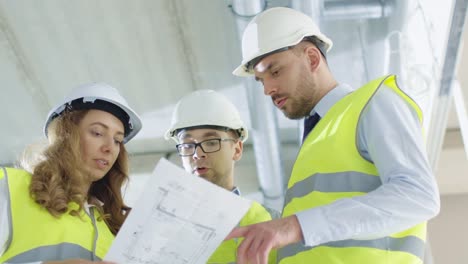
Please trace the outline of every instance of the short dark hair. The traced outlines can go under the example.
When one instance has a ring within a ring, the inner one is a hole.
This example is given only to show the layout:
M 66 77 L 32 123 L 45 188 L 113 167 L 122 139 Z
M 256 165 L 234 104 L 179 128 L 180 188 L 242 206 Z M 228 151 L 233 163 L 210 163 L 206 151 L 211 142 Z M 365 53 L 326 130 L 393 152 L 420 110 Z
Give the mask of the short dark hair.
M 301 42 L 309 42 L 315 45 L 319 50 L 324 58 L 326 59 L 326 43 L 319 39 L 318 37 L 314 36 L 305 36 Z

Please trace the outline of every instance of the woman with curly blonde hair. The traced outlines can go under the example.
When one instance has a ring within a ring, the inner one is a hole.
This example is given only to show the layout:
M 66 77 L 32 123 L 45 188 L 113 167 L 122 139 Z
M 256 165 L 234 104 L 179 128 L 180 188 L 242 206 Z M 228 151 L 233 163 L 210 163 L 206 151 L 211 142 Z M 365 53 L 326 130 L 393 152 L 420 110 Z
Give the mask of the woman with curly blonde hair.
M 43 153 L 40 161 L 29 172 L 24 169 L 0 168 L 0 263 L 86 263 L 102 260 L 131 209 L 124 204 L 121 191 L 122 187 L 128 179 L 128 158 L 124 144 L 136 135 L 141 128 L 141 122 L 138 116 L 128 105 L 115 88 L 103 83 L 94 83 L 77 88 L 49 113 L 44 129 L 45 134 L 49 140 L 49 144 Z

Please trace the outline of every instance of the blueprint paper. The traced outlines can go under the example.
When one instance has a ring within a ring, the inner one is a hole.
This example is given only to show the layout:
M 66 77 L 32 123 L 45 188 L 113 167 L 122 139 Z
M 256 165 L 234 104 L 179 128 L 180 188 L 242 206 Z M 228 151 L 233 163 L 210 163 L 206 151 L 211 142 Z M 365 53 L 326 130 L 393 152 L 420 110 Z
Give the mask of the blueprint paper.
M 227 235 L 237 224 L 250 207 L 251 201 L 236 195 L 196 176 L 190 174 L 165 159 L 160 159 L 151 177 L 141 195 L 118 234 L 104 260 L 128 264 L 197 264 L 205 263 Z

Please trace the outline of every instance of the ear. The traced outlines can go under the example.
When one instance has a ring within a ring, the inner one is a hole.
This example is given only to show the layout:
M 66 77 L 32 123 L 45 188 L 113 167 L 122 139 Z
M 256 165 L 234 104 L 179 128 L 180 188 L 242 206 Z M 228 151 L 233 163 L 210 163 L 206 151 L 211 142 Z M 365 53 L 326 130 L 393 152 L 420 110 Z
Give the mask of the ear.
M 240 140 L 238 140 L 238 141 L 234 143 L 234 151 L 235 151 L 233 155 L 233 160 L 235 161 L 239 161 L 241 159 L 243 151 L 243 142 Z
M 321 54 L 318 48 L 312 45 L 309 45 L 305 47 L 305 53 L 308 59 L 308 63 L 310 67 L 311 72 L 315 72 L 318 68 L 321 62 L 322 58 Z

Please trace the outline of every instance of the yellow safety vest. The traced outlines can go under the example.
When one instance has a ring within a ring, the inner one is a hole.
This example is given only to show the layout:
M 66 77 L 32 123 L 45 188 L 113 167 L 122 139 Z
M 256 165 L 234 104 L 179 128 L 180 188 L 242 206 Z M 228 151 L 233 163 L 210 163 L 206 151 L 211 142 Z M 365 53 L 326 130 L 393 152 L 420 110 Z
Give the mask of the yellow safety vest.
M 90 208 L 90 215 L 82 210 L 79 217 L 66 213 L 56 218 L 32 199 L 29 194 L 29 187 L 31 180 L 31 176 L 27 171 L 11 168 L 0 168 L 0 179 L 6 178 L 9 195 L 8 212 L 10 219 L 10 226 L 0 228 L 10 228 L 10 235 L 6 251 L 0 258 L 0 262 L 19 263 L 39 261 L 47 261 L 80 258 L 91 260 L 100 260 L 105 256 L 114 238 L 104 221 L 98 221 L 99 213 L 95 208 Z M 70 203 L 69 210 L 78 208 L 77 203 Z
M 320 121 L 305 140 L 296 159 L 288 185 L 284 206 L 283 217 L 289 216 L 301 211 L 329 204 L 339 199 L 363 195 L 381 186 L 381 181 L 375 166 L 361 156 L 356 144 L 358 122 L 364 108 L 372 97 L 382 85 L 389 87 L 412 106 L 422 123 L 422 112 L 415 102 L 398 87 L 394 75 L 372 81 L 338 101 Z M 426 221 L 407 230 L 381 238 L 370 240 L 352 240 L 336 241 L 313 247 L 307 247 L 300 243 L 290 245 L 278 250 L 278 259 L 281 264 L 295 263 L 334 264 L 340 263 L 355 264 L 423 263 L 426 234 Z
M 228 263 L 236 263 L 237 255 L 237 248 L 242 241 L 242 239 L 231 239 L 222 243 L 210 257 L 207 263 L 213 264 Z M 244 226 L 266 221 L 272 220 L 270 213 L 260 204 L 254 201 L 248 212 L 246 214 L 241 220 L 239 224 L 240 226 Z M 269 264 L 276 263 L 276 250 L 270 251 L 269 260 Z

